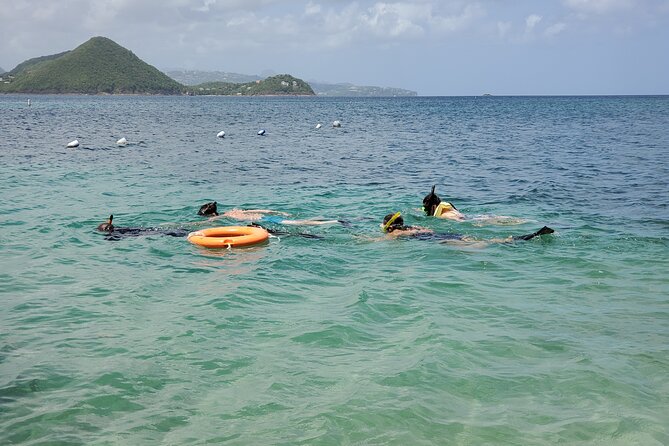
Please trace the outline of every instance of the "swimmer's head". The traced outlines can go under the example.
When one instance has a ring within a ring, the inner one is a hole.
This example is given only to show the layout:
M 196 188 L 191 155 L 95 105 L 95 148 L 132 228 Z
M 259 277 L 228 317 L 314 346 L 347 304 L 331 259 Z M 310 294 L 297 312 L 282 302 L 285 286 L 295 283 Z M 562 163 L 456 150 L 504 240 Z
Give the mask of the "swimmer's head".
M 400 212 L 395 212 L 397 213 L 392 213 L 388 214 L 384 217 L 383 222 L 381 225 L 382 232 L 391 232 L 395 230 L 404 228 L 404 222 Z
M 198 212 L 198 215 L 205 216 L 217 216 L 219 215 L 217 211 L 217 202 L 213 201 L 215 202 L 209 202 L 201 206 Z
M 423 198 L 423 209 L 426 215 L 430 216 L 434 215 L 435 210 L 437 206 L 442 202 L 439 196 L 435 194 L 436 185 L 433 185 L 431 192 Z
M 113 215 L 110 215 L 108 221 L 99 225 L 98 224 L 97 230 L 103 232 L 113 232 L 114 228 L 113 223 L 112 225 Z

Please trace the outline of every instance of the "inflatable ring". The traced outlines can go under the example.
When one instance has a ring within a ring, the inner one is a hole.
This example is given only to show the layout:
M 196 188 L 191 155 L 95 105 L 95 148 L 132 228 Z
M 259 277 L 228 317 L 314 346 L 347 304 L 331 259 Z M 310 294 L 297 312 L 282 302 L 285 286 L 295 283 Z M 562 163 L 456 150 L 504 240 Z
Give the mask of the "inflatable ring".
M 269 234 L 265 229 L 257 227 L 241 226 L 228 226 L 224 227 L 215 227 L 189 233 L 186 239 L 193 244 L 209 248 L 225 248 L 249 246 L 261 243 L 265 241 L 269 238 Z

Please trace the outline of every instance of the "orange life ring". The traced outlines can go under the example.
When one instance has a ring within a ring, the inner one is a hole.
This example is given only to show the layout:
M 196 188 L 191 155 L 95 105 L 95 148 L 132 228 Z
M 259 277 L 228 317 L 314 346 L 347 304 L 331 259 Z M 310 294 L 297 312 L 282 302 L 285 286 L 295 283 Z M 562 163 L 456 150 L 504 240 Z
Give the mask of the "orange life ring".
M 269 234 L 264 228 L 245 226 L 227 226 L 225 227 L 215 227 L 189 233 L 187 239 L 190 243 L 209 248 L 226 248 L 248 246 L 264 242 L 269 238 Z

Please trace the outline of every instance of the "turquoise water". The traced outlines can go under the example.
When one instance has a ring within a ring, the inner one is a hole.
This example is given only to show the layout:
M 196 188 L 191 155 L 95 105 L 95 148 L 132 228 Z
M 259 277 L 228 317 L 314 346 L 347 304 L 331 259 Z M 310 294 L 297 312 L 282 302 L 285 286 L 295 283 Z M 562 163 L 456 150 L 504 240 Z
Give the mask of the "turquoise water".
M 341 445 L 496 444 L 669 444 L 669 97 L 520 97 L 379 99 L 47 96 L 42 97 L 0 96 L 0 444 L 62 445 L 215 444 Z M 197 248 L 184 239 L 156 235 L 108 241 L 93 229 L 112 212 L 118 226 L 201 228 L 196 209 L 213 199 L 223 208 L 269 208 L 287 212 L 296 218 L 322 217 L 348 220 L 350 226 L 284 227 L 324 238 L 284 236 L 252 249 L 214 251 Z M 418 240 L 383 240 L 378 225 L 384 214 L 401 209 L 407 223 L 484 239 L 531 232 L 546 224 L 557 233 L 524 243 L 460 247 Z M 519 225 L 493 225 L 477 220 L 459 223 L 424 218 L 417 209 L 431 185 L 468 215 L 502 215 L 524 220 Z M 134 144 L 118 148 L 114 142 L 123 136 Z M 75 150 L 64 146 L 75 137 L 82 145 Z

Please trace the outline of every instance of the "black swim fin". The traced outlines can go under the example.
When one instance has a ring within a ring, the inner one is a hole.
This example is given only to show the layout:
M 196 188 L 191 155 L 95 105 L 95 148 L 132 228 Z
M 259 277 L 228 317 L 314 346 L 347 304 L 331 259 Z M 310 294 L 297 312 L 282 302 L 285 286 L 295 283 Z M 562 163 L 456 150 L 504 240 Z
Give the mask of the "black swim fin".
M 513 240 L 522 240 L 526 241 L 531 239 L 537 236 L 545 235 L 554 233 L 554 230 L 546 226 L 544 226 L 539 230 L 531 234 L 528 234 L 519 236 L 515 236 L 514 235 Z

